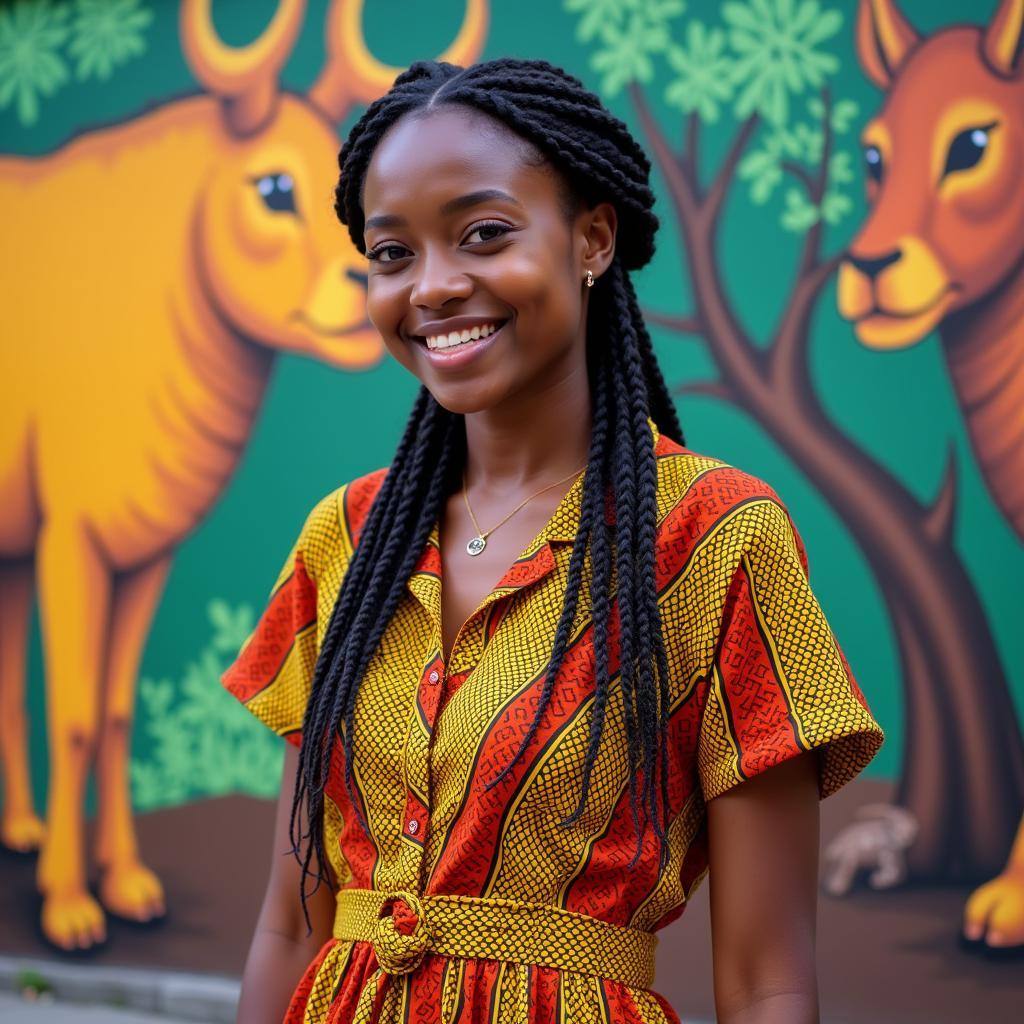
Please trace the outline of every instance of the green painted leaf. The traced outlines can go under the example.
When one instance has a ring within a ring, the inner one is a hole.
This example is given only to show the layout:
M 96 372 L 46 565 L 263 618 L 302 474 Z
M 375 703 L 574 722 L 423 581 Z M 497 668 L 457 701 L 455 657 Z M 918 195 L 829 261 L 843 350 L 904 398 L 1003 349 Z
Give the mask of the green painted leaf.
M 68 48 L 70 54 L 77 59 L 76 76 L 80 79 L 90 78 L 109 79 L 116 67 L 145 52 L 146 42 L 143 33 L 153 19 L 153 12 L 140 6 L 140 0 L 75 0 L 75 18 L 72 24 L 73 37 Z
M 726 34 L 720 29 L 709 29 L 700 21 L 692 20 L 687 25 L 685 46 L 671 45 L 666 52 L 667 63 L 678 73 L 665 92 L 666 102 L 685 113 L 697 111 L 702 120 L 711 123 L 717 121 L 721 104 L 728 103 L 732 97 L 733 85 L 730 75 L 731 58 L 724 56 Z
M 227 653 L 213 640 L 185 665 L 180 679 L 139 680 L 140 733 L 130 771 L 134 804 L 140 811 L 234 791 L 268 797 L 274 795 L 279 785 L 283 751 L 282 741 L 245 710 L 220 684 L 220 678 L 237 647 Z M 235 608 L 216 598 L 209 603 L 208 612 L 216 640 L 219 628 L 224 634 L 250 628 L 254 613 L 246 606 Z
M 784 198 L 784 208 L 780 218 L 781 225 L 785 230 L 800 233 L 804 232 L 820 220 L 820 212 L 817 207 L 810 203 L 802 189 L 793 187 L 786 190 Z
M 780 126 L 788 121 L 790 98 L 822 84 L 826 76 L 838 71 L 839 63 L 835 55 L 819 50 L 820 44 L 833 36 L 843 21 L 838 11 L 822 10 L 818 0 L 805 0 L 797 6 L 793 0 L 748 0 L 744 3 L 733 0 L 722 7 L 723 18 L 729 24 L 728 41 L 737 58 L 732 70 L 733 81 L 737 88 L 735 111 L 737 117 L 744 118 L 756 111 L 772 124 Z
M 60 49 L 67 37 L 68 8 L 63 5 L 54 6 L 49 0 L 18 0 L 14 5 L 0 11 L 0 108 L 14 104 L 16 116 L 23 125 L 33 124 L 38 118 L 40 96 L 50 96 L 69 80 L 69 73 Z

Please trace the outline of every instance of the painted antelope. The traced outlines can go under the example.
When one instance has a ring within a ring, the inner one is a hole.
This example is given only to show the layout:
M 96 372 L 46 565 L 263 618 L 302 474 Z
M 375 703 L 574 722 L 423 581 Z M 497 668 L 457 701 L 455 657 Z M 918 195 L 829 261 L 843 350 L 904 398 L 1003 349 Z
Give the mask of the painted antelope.
M 937 327 L 954 389 L 982 475 L 995 502 L 1017 534 L 1024 539 L 1024 66 L 1024 0 L 1002 0 L 987 27 L 953 26 L 922 39 L 890 0 L 860 0 L 856 40 L 859 59 L 868 77 L 886 93 L 884 106 L 862 133 L 871 210 L 839 271 L 838 307 L 865 346 L 891 350 L 915 344 Z M 966 932 L 994 944 L 1024 943 L 1024 823 L 1003 874 L 973 895 L 966 912 Z
M 209 0 L 184 0 L 180 23 L 183 51 L 204 92 L 168 102 L 132 120 L 85 134 L 43 159 L 0 158 L 0 198 L 7 238 L 17 240 L 0 277 L 7 341 L 0 349 L 5 408 L 0 423 L 0 732 L 4 789 L 0 840 L 18 850 L 41 848 L 38 869 L 44 935 L 62 948 L 86 948 L 105 937 L 104 912 L 87 887 L 82 814 L 87 778 L 95 765 L 98 805 L 94 855 L 100 871 L 99 899 L 109 912 L 143 921 L 164 913 L 163 885 L 140 858 L 130 806 L 128 764 L 137 668 L 176 547 L 197 526 L 221 493 L 242 455 L 278 352 L 298 352 L 344 369 L 368 366 L 381 356 L 381 342 L 365 319 L 364 262 L 329 212 L 338 146 L 335 127 L 352 104 L 368 102 L 388 89 L 399 69 L 382 65 L 367 51 L 361 32 L 362 0 L 334 0 L 326 19 L 327 60 L 319 79 L 304 96 L 279 89 L 278 76 L 303 23 L 303 0 L 283 0 L 261 38 L 240 50 L 226 47 L 214 33 Z M 43 627 L 50 765 L 46 824 L 35 816 L 30 793 L 24 702 L 27 632 L 36 585 Z M 463 25 L 442 59 L 465 65 L 479 57 L 487 28 L 486 0 L 468 0 Z

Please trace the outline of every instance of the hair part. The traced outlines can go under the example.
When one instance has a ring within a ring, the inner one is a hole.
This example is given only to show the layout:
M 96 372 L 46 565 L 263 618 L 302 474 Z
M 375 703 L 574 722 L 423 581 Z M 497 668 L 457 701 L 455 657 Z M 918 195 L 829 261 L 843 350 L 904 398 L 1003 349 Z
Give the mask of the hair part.
M 590 778 L 601 744 L 612 677 L 609 671 L 609 638 L 613 604 L 619 612 L 619 672 L 628 754 L 628 785 L 637 845 L 631 868 L 640 856 L 646 822 L 658 838 L 660 866 L 667 861 L 669 687 L 655 577 L 657 468 L 648 417 L 679 443 L 684 441 L 676 411 L 658 365 L 629 274 L 650 261 L 657 227 L 647 156 L 625 126 L 578 79 L 545 61 L 504 58 L 462 68 L 442 62 L 417 62 L 397 77 L 390 91 L 373 102 L 351 130 L 340 152 L 335 208 L 358 250 L 365 253 L 362 189 L 369 163 L 384 134 L 406 115 L 420 116 L 443 106 L 462 106 L 484 115 L 525 143 L 564 183 L 570 210 L 610 201 L 618 215 L 615 257 L 590 293 L 586 341 L 593 419 L 578 531 L 569 564 L 565 595 L 535 716 L 512 759 L 487 786 L 498 784 L 519 760 L 535 736 L 561 668 L 580 600 L 585 561 L 591 565 L 589 596 L 595 651 L 595 696 L 577 806 L 561 825 L 576 823 L 585 809 Z M 291 823 L 291 842 L 302 863 L 302 900 L 305 911 L 306 879 L 324 880 L 324 794 L 337 739 L 342 745 L 344 784 L 359 821 L 367 827 L 353 784 L 353 713 L 357 690 L 447 498 L 458 486 L 465 457 L 464 419 L 442 408 L 425 388 L 421 388 L 390 468 L 369 510 L 322 641 L 305 716 Z M 299 825 L 304 804 L 308 833 Z

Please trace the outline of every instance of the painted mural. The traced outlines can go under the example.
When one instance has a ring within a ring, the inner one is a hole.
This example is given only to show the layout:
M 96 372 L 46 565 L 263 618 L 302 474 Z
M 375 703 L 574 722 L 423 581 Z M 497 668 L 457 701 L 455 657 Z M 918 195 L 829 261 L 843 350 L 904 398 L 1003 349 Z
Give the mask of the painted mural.
M 957 25 L 923 39 L 891 2 L 862 3 L 857 26 L 857 52 L 865 73 L 886 95 L 884 106 L 862 135 L 872 211 L 848 249 L 839 277 L 839 307 L 862 343 L 885 351 L 917 343 L 937 327 L 954 390 L 982 476 L 995 503 L 1020 539 L 1024 539 L 1024 196 L 1020 174 L 1024 158 L 1024 2 L 1003 2 L 985 27 Z M 914 830 L 900 839 L 915 875 L 972 878 L 1006 868 L 971 898 L 967 931 L 976 938 L 1024 945 L 1024 825 L 1009 850 L 1024 798 L 1024 754 L 1009 695 L 977 658 L 984 640 L 970 630 L 976 611 L 958 598 L 950 608 L 926 612 L 933 586 L 956 585 L 951 576 L 932 581 L 914 564 L 906 566 L 920 592 L 896 624 L 901 636 L 907 699 L 929 702 L 916 732 L 907 735 L 899 801 L 913 816 Z M 930 512 L 933 548 L 936 528 L 948 537 L 958 495 L 953 461 Z M 939 760 L 970 767 L 957 772 L 958 803 L 950 800 L 952 777 L 935 777 Z M 976 716 L 978 679 L 984 679 L 988 716 Z M 944 676 L 935 672 L 948 653 L 956 673 Z M 963 654 L 946 646 L 957 630 L 964 635 L 953 643 Z M 975 818 L 960 817 L 967 805 L 976 808 Z M 921 674 L 913 678 L 909 664 L 920 665 Z M 852 848 L 860 847 L 859 835 L 849 836 Z
M 105 939 L 103 908 L 122 917 L 147 920 L 164 914 L 164 889 L 137 850 L 129 788 L 130 736 L 139 660 L 176 548 L 217 500 L 244 451 L 277 354 L 293 351 L 351 370 L 381 358 L 382 344 L 366 321 L 362 257 L 326 215 L 314 215 L 313 200 L 333 191 L 338 143 L 335 126 L 354 102 L 367 103 L 387 88 L 398 70 L 377 63 L 361 44 L 358 4 L 334 3 L 323 28 L 329 54 L 321 76 L 304 96 L 280 90 L 277 77 L 303 23 L 304 3 L 284 0 L 263 35 L 243 49 L 225 47 L 212 25 L 209 0 L 187 0 L 181 5 L 180 46 L 203 92 L 167 101 L 139 117 L 82 135 L 45 158 L 0 160 L 0 199 L 19 242 L 19 258 L 6 266 L 0 302 L 14 313 L 11 335 L 32 340 L 4 361 L 3 473 L 4 553 L 24 561 L 0 592 L 0 618 L 25 624 L 34 589 L 38 591 L 45 638 L 49 763 L 46 824 L 31 805 L 24 735 L 17 718 L 5 720 L 5 802 L 0 837 L 15 850 L 38 848 L 43 933 L 59 948 L 82 948 Z M 97 810 L 93 855 L 100 872 L 98 902 L 87 889 L 83 827 L 85 786 L 95 761 Z M 442 59 L 470 63 L 480 52 L 485 30 L 483 2 L 472 0 L 460 37 Z M 53 17 L 48 39 L 58 41 L 67 8 L 22 2 L 7 15 L 9 26 Z M 1 682 L 13 706 L 22 701 L 25 673 L 11 665 Z M 37 115 L 29 84 L 16 94 L 23 119 Z M 122 31 L 143 27 L 145 11 L 128 4 Z M 50 298 L 55 273 L 63 282 L 60 302 Z M 44 93 L 61 78 L 52 74 L 38 85 Z
M 1024 0 L 857 0 L 572 0 L 537 2 L 301 0 L 21 0 L 0 8 L 0 207 L 8 243 L 1 258 L 0 429 L 0 843 L 10 851 L 0 866 L 11 895 L 0 931 L 0 953 L 93 949 L 112 962 L 166 964 L 175 929 L 225 878 L 167 875 L 174 851 L 138 834 L 179 836 L 211 809 L 268 837 L 265 801 L 279 786 L 281 746 L 219 689 L 218 678 L 248 634 L 288 542 L 311 503 L 342 481 L 387 462 L 412 395 L 364 315 L 365 266 L 330 210 L 339 138 L 352 114 L 386 89 L 401 65 L 432 55 L 461 64 L 506 53 L 548 58 L 582 77 L 634 130 L 653 159 L 662 230 L 658 257 L 637 284 L 691 444 L 770 479 L 802 524 L 818 592 L 889 738 L 885 755 L 824 833 L 821 926 L 876 932 L 875 915 L 904 915 L 890 956 L 923 948 L 925 974 L 941 961 L 968 988 L 997 977 L 1012 1001 L 1024 998 L 992 951 L 1024 946 L 1024 639 L 1019 628 L 1024 545 Z M 244 947 L 244 927 L 216 923 L 217 949 Z M 872 1019 L 863 993 L 851 992 L 843 1019 Z M 111 923 L 149 922 L 136 950 Z

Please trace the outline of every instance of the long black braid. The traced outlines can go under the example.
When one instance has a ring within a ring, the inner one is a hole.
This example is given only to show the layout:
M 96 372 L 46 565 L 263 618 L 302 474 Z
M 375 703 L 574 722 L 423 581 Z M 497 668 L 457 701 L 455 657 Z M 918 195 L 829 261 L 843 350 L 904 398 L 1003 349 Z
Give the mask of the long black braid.
M 585 559 L 591 563 L 590 610 L 594 630 L 596 691 L 578 804 L 562 825 L 574 823 L 584 811 L 591 773 L 600 748 L 612 675 L 608 655 L 613 602 L 619 613 L 620 678 L 628 749 L 630 797 L 639 858 L 645 817 L 660 841 L 660 864 L 667 860 L 669 671 L 656 596 L 654 556 L 657 470 L 648 417 L 667 435 L 683 443 L 680 423 L 655 357 L 628 272 L 646 264 L 653 254 L 656 229 L 648 159 L 627 128 L 579 80 L 547 62 L 505 58 L 463 68 L 440 62 L 418 62 L 399 76 L 388 93 L 371 104 L 341 148 L 335 209 L 359 250 L 365 253 L 361 191 L 369 161 L 385 132 L 407 113 L 453 103 L 483 112 L 528 143 L 557 174 L 573 209 L 607 200 L 618 214 L 615 258 L 590 292 L 586 350 L 594 417 L 579 526 L 570 561 L 565 597 L 535 717 L 512 760 L 487 785 L 494 786 L 508 773 L 534 738 L 563 662 L 578 607 Z M 302 899 L 305 907 L 307 878 L 324 879 L 323 798 L 337 736 L 343 742 L 344 782 L 359 822 L 368 827 L 353 785 L 353 713 L 358 687 L 447 497 L 458 485 L 466 453 L 464 419 L 443 409 L 423 387 L 390 467 L 369 511 L 323 638 L 304 719 L 299 771 L 291 817 L 291 840 L 303 867 Z M 305 804 L 307 832 L 299 824 Z

